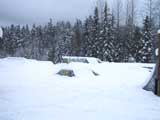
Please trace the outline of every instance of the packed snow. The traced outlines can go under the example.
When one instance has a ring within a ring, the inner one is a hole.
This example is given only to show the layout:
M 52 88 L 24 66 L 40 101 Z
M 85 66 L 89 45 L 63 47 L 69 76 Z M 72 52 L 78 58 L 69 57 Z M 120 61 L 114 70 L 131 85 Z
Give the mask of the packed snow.
M 50 62 L 44 61 L 29 60 L 22 58 L 5 58 L 0 60 L 0 120 L 160 120 L 160 98 L 156 96 L 151 92 L 148 92 L 142 89 L 147 82 L 151 76 L 155 65 L 153 64 L 144 64 L 132 63 L 134 64 L 126 63 L 112 63 L 90 64 L 81 63 L 59 64 L 55 65 Z M 65 68 L 72 69 L 75 73 L 76 77 L 68 77 L 60 76 L 56 74 L 59 70 Z M 96 71 L 100 76 L 94 76 L 90 71 L 92 70 Z M 152 67 L 153 69 L 147 69 Z

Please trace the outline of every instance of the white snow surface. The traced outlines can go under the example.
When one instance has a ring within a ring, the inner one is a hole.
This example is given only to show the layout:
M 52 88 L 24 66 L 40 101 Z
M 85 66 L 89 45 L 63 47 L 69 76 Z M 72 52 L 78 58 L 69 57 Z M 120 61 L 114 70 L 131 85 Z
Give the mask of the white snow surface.
M 158 34 L 160 34 L 160 28 L 158 31 Z
M 0 120 L 160 120 L 160 98 L 156 96 L 152 93 L 146 91 L 142 89 L 145 84 L 149 79 L 152 73 L 152 71 L 145 67 L 153 67 L 154 69 L 155 64 L 142 64 L 134 63 L 130 64 L 124 63 L 114 63 L 90 64 L 79 63 L 61 64 L 55 65 L 50 62 L 44 61 L 29 60 L 22 58 L 7 58 L 3 59 L 0 59 Z M 75 70 L 76 77 L 66 77 L 60 76 L 56 74 L 61 68 L 67 68 Z M 99 76 L 95 76 L 90 73 L 91 69 L 100 74 Z

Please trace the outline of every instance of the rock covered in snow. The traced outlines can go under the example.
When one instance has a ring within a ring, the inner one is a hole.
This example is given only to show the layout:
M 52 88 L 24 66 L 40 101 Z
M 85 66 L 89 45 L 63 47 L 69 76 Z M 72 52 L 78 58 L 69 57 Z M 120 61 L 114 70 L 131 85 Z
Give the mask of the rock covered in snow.
M 158 31 L 158 34 L 160 34 L 160 28 Z
M 62 76 L 74 77 L 75 75 L 73 70 L 61 69 L 63 70 L 60 70 L 57 74 L 61 75 Z
M 4 37 L 3 36 L 3 31 L 1 27 L 0 28 L 0 38 Z

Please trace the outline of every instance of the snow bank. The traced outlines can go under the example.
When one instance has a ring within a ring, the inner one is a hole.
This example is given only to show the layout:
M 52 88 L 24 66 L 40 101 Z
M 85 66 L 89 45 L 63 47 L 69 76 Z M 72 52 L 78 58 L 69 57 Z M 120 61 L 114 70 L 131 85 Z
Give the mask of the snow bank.
M 0 117 L 1 120 L 62 120 L 66 119 L 75 120 L 122 120 L 160 120 L 160 99 L 151 93 L 143 90 L 142 86 L 151 74 L 149 67 L 154 67 L 154 64 L 137 64 L 113 63 L 109 63 L 95 64 L 97 65 L 79 63 L 61 64 L 55 65 L 50 62 L 45 61 L 41 61 L 29 60 L 22 58 L 7 58 L 3 59 L 0 59 Z M 72 78 L 67 77 L 63 77 L 56 74 L 58 70 L 64 68 L 71 68 L 76 72 L 77 76 Z M 90 70 L 94 70 L 100 74 L 99 76 L 95 76 L 90 73 Z
M 160 28 L 158 31 L 158 34 L 160 34 Z

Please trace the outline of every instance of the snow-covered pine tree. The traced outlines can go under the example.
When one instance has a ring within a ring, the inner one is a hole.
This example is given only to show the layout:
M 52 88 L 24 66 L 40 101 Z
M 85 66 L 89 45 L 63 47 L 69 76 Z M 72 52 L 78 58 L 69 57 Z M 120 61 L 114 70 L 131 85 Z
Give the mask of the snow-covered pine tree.
M 44 38 L 43 35 L 43 29 L 41 25 L 39 25 L 39 27 L 38 25 L 36 29 L 37 31 L 37 49 L 38 55 L 38 59 L 43 58 L 44 51 L 43 42 L 44 41 L 43 38 Z
M 151 63 L 152 61 L 152 53 L 153 47 L 152 43 L 153 37 L 151 30 L 149 18 L 147 15 L 146 17 L 143 24 L 142 37 L 142 42 L 143 46 L 141 50 L 139 52 L 141 56 L 141 62 L 146 63 Z
M 49 47 L 49 49 L 53 47 L 55 43 L 56 40 L 54 38 L 56 34 L 56 26 L 53 25 L 52 19 L 50 19 L 50 20 L 46 26 L 44 26 L 43 30 L 44 28 L 44 36 L 43 40 L 44 38 L 43 43 L 45 45 L 43 45 L 45 49 L 48 49 Z
M 102 42 L 103 46 L 102 49 L 103 47 L 102 53 L 103 51 L 103 59 L 104 61 L 108 61 L 113 62 L 114 60 L 115 53 L 115 49 L 113 48 L 115 48 L 114 43 L 114 35 L 113 24 L 114 22 L 113 15 L 109 13 L 107 3 L 105 4 L 104 13 L 104 18 L 102 28 L 103 26 L 103 30 L 102 33 L 101 31 L 103 40 Z
M 20 46 L 17 50 L 16 55 L 17 56 L 28 58 L 29 58 L 30 52 L 31 42 L 30 44 L 31 40 L 31 37 L 29 27 L 28 25 L 24 26 L 23 26 L 21 30 L 21 38 L 20 43 L 19 41 Z
M 37 34 L 38 36 L 37 31 L 37 27 L 34 23 L 31 30 L 31 48 L 30 57 L 33 59 L 38 59 L 39 56 L 38 51 L 38 39 Z
M 133 34 L 133 40 L 134 41 L 130 42 L 131 49 L 130 50 L 131 57 L 134 59 L 134 62 L 141 62 L 141 54 L 140 56 L 139 52 L 143 46 L 142 39 L 142 35 L 141 28 L 137 26 L 136 25 L 135 30 Z
M 54 47 L 49 50 L 48 55 L 48 60 L 53 62 L 55 64 L 60 63 L 62 60 L 62 54 L 61 49 L 62 51 L 61 46 L 61 45 L 60 41 L 57 41 L 54 46 Z
M 93 21 L 93 17 L 92 16 L 88 16 L 90 17 L 86 19 L 84 25 L 83 38 L 82 49 L 83 47 L 82 51 L 83 49 L 83 55 L 87 57 L 91 57 L 92 55 L 92 51 L 93 39 L 92 32 L 93 28 L 92 30 L 93 24 L 92 26 Z
M 18 57 L 25 57 L 23 56 L 24 54 L 23 48 L 24 40 L 24 35 L 22 34 L 22 30 L 20 26 L 21 25 L 17 25 L 16 27 L 15 25 L 15 33 L 17 37 L 16 44 L 17 44 L 16 51 L 14 55 Z
M 133 25 L 133 17 L 132 19 L 133 16 L 129 14 L 127 17 L 126 24 L 124 27 L 123 34 L 124 32 L 124 37 L 122 42 L 121 40 L 122 44 L 122 49 L 123 53 L 122 51 L 123 56 L 122 61 L 124 62 L 128 62 L 128 61 L 131 56 L 133 59 L 132 53 L 131 55 L 132 45 L 133 40 L 134 28 L 132 28 L 136 26 Z
M 73 28 L 73 33 L 72 48 L 72 55 L 77 56 L 79 56 L 82 51 L 81 47 L 82 49 L 82 21 L 77 19 L 75 24 Z
M 3 31 L 1 27 L 0 28 L 0 51 L 4 50 L 3 49 Z
M 14 56 L 14 55 L 16 51 L 17 45 L 17 41 L 19 40 L 17 35 L 16 34 L 16 27 L 12 24 L 10 28 L 8 28 L 10 27 L 6 28 L 4 35 L 4 47 L 5 45 L 4 49 L 8 55 L 9 54 L 10 56 Z
M 0 58 L 4 56 L 4 48 L 3 50 L 4 47 L 4 43 L 3 34 L 3 30 L 0 26 Z
M 55 60 L 56 56 L 55 58 L 55 48 L 54 47 L 51 49 L 50 50 L 48 53 L 48 60 L 54 62 L 52 63 L 56 63 Z
M 61 62 L 62 58 L 61 60 L 62 56 L 62 48 L 63 42 L 61 28 L 62 30 L 61 26 L 62 28 L 62 23 L 60 22 L 57 23 L 55 27 L 55 31 L 53 33 L 53 26 L 51 22 L 49 24 L 48 22 L 47 32 L 46 30 L 47 34 L 47 38 L 51 39 L 49 41 L 50 45 L 48 44 L 49 45 L 45 44 L 49 47 L 48 52 L 48 60 L 52 61 L 53 63 L 57 63 Z
M 108 26 L 109 26 L 108 23 L 109 25 L 109 20 L 108 16 L 109 14 L 108 9 L 109 11 L 108 6 L 106 1 L 104 11 L 104 17 L 102 23 L 102 28 L 103 28 L 101 33 L 102 37 L 102 46 L 103 44 L 102 48 L 103 58 L 102 56 L 103 59 L 102 60 L 106 61 L 110 61 L 108 55 L 109 57 L 109 48 L 110 44 L 109 46 L 108 32 L 109 31 Z
M 62 25 L 61 28 L 60 34 L 61 33 L 60 37 L 61 43 L 60 41 L 61 45 L 61 47 L 62 51 L 61 49 L 62 53 L 62 56 L 67 56 L 71 55 L 71 49 L 72 35 L 72 31 L 70 22 L 65 23 L 63 22 L 60 24 Z
M 71 55 L 71 49 L 72 51 L 71 47 L 72 35 L 73 37 L 72 32 L 72 27 L 70 23 L 68 22 L 66 23 L 62 21 L 63 22 L 58 22 L 55 28 L 56 28 L 55 35 L 54 40 L 55 38 L 55 42 L 51 49 L 51 53 L 52 51 L 56 52 L 54 54 L 55 58 L 54 59 L 54 63 L 56 63 L 61 62 L 62 58 L 62 56 L 67 56 Z
M 92 26 L 93 24 L 92 29 L 92 37 L 93 41 L 92 48 L 92 57 L 96 57 L 97 58 L 100 52 L 100 45 L 99 47 L 100 41 L 99 40 L 100 34 L 99 36 L 100 30 L 99 15 L 98 9 L 99 8 L 95 7 L 93 19 L 93 22 Z

